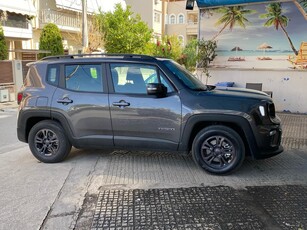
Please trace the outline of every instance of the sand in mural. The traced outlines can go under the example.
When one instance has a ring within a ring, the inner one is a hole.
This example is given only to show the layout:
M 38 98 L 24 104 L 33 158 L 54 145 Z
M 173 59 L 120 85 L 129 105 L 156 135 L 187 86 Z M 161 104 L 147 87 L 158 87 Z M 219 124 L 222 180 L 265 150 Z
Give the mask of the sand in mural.
M 236 68 L 259 69 L 300 69 L 307 70 L 307 14 L 302 13 L 307 7 L 307 0 L 301 0 L 297 2 L 289 2 L 265 4 L 259 4 L 239 6 L 225 7 L 214 9 L 201 9 L 200 33 L 200 37 L 206 40 L 217 40 L 217 56 L 211 66 L 218 68 Z

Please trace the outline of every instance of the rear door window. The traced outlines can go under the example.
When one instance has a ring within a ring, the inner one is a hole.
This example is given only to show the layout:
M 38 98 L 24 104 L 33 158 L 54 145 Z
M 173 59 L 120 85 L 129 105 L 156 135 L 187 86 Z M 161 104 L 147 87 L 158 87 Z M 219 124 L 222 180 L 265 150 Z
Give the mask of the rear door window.
M 64 74 L 65 72 L 65 80 L 66 88 L 70 90 L 88 92 L 102 92 L 103 90 L 102 75 L 102 68 L 100 64 L 76 64 L 74 65 L 67 65 L 66 64 Z

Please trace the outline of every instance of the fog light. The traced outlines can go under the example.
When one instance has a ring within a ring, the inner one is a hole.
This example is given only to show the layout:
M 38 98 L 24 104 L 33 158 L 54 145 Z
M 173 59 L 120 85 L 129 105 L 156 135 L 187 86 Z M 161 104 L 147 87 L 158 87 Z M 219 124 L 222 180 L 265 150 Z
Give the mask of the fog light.
M 272 130 L 274 131 L 270 131 L 269 135 L 272 136 L 274 136 L 276 134 L 276 130 Z

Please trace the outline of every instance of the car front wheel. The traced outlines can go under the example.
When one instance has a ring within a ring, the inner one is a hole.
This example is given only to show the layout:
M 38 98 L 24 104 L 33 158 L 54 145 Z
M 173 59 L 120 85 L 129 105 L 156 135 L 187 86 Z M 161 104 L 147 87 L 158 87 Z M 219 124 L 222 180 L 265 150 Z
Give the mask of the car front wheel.
M 219 125 L 213 125 L 215 126 L 210 126 L 203 129 L 197 134 L 193 142 L 192 149 L 192 155 L 195 162 L 202 168 L 207 171 L 211 173 L 218 174 L 227 174 L 232 172 L 239 168 L 243 162 L 245 155 L 245 151 L 244 144 L 241 138 L 237 132 L 230 128 L 225 126 Z
M 30 149 L 33 155 L 40 161 L 47 163 L 54 163 L 59 162 L 65 159 L 68 155 L 71 149 L 71 145 L 68 139 L 65 135 L 64 131 L 60 124 L 56 122 L 48 120 L 44 120 L 34 125 L 30 131 L 28 141 Z

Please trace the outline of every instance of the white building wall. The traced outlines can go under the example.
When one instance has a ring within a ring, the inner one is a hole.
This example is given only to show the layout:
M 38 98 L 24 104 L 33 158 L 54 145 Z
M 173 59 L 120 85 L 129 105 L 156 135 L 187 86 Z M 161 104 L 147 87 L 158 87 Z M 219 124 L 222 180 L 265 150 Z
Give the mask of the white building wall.
M 248 69 L 246 70 L 234 69 L 235 70 L 229 69 L 225 70 L 221 69 L 209 69 L 212 77 L 208 79 L 208 84 L 214 85 L 219 82 L 234 82 L 236 87 L 245 88 L 246 83 L 262 83 L 262 91 L 273 91 L 273 99 L 276 107 L 276 111 L 280 111 L 296 113 L 307 113 L 307 96 L 306 92 L 307 82 L 306 70 L 291 70 L 287 71 L 271 70 L 252 70 Z M 204 82 L 207 80 L 203 77 L 202 81 Z

